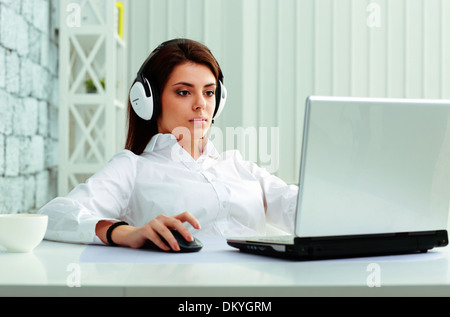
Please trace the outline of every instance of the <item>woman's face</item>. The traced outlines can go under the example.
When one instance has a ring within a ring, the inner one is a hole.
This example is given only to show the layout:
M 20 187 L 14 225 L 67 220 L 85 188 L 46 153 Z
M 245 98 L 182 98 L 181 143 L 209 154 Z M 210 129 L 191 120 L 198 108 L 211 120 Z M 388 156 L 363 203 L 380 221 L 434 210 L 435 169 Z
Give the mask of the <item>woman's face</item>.
M 200 139 L 204 136 L 211 125 L 213 113 L 215 108 L 215 100 L 216 80 L 211 70 L 205 65 L 188 62 L 183 64 L 177 65 L 173 70 L 163 90 L 161 98 L 162 112 L 158 120 L 158 131 L 161 133 L 171 133 L 178 137 L 182 133 L 185 140 L 187 131 L 191 134 L 189 136 L 191 141 Z

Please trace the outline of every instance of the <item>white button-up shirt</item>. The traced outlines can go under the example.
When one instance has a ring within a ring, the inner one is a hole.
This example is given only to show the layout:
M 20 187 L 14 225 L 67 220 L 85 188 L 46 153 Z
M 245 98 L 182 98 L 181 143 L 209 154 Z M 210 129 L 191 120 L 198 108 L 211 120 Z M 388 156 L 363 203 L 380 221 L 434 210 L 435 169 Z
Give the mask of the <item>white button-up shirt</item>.
M 238 151 L 229 151 L 219 155 L 209 140 L 200 159 L 195 160 L 180 146 L 172 134 L 158 134 L 153 137 L 141 155 L 136 155 L 130 151 L 124 150 L 115 155 L 104 168 L 88 179 L 86 183 L 79 185 L 65 197 L 55 198 L 38 211 L 49 216 L 49 220 L 46 239 L 85 243 L 102 243 L 95 234 L 95 226 L 99 220 L 117 220 L 125 221 L 134 226 L 142 226 L 161 214 L 174 216 L 186 211 L 191 212 L 199 221 L 201 229 L 197 230 L 188 224 L 186 225 L 193 235 L 224 236 L 265 235 L 266 222 L 288 232 L 293 232 L 298 190 L 296 185 L 289 185 L 252 162 L 244 161 Z

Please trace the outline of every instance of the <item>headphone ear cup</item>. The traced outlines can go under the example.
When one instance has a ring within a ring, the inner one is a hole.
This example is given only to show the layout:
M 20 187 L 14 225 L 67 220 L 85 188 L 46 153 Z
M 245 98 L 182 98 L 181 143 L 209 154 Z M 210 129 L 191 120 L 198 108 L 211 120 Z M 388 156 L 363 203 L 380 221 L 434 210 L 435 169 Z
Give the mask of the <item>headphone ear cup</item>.
M 149 120 L 152 118 L 154 107 L 154 102 L 152 90 L 150 85 L 148 81 L 144 77 L 144 83 L 137 81 L 135 82 L 130 90 L 129 98 L 133 109 L 137 115 L 141 118 L 145 120 Z
M 217 89 L 216 90 L 216 107 L 215 112 L 213 118 L 216 119 L 221 113 L 222 112 L 226 102 L 227 96 L 227 90 L 226 88 L 221 81 L 218 81 L 219 84 Z

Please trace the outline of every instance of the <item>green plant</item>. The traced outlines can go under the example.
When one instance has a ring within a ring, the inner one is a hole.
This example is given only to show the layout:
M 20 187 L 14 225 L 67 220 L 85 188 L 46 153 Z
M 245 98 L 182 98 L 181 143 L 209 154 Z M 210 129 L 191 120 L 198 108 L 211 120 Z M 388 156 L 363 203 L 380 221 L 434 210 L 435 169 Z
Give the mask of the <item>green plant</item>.
M 84 83 L 86 91 L 89 92 L 96 92 L 97 90 L 97 88 L 94 83 L 92 79 L 90 78 L 88 78 Z M 105 89 L 105 80 L 103 77 L 100 81 L 101 86 L 102 84 L 103 89 Z

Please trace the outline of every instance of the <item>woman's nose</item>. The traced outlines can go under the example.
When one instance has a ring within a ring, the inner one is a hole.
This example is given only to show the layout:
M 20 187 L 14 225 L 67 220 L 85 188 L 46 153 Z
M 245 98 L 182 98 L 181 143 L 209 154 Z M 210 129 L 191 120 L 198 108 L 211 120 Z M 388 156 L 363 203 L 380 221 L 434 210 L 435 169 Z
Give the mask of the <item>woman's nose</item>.
M 206 106 L 206 101 L 203 95 L 200 95 L 195 99 L 194 110 L 204 109 Z

